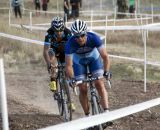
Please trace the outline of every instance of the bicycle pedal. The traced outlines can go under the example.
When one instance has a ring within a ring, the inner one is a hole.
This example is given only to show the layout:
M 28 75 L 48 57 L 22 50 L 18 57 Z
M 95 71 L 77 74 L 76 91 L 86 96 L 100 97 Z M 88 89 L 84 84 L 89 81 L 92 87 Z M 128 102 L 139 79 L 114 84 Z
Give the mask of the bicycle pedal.
M 59 93 L 54 93 L 53 98 L 54 96 L 54 100 L 58 100 L 60 97 Z

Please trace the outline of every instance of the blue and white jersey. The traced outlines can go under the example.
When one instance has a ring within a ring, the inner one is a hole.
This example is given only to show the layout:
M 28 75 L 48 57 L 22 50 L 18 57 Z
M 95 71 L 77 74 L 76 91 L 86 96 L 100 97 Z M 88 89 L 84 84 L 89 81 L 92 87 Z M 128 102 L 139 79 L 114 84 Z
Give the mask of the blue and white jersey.
M 100 55 L 98 51 L 102 46 L 103 48 L 103 44 L 100 38 L 95 34 L 91 32 L 88 32 L 87 35 L 87 40 L 85 45 L 83 46 L 81 46 L 77 43 L 76 38 L 75 36 L 72 36 L 68 41 L 65 48 L 65 55 L 70 56 L 72 56 L 73 60 L 74 63 L 79 64 L 81 62 L 83 62 L 83 64 L 88 64 L 88 62 L 91 62 L 94 58 L 94 60 L 98 59 Z

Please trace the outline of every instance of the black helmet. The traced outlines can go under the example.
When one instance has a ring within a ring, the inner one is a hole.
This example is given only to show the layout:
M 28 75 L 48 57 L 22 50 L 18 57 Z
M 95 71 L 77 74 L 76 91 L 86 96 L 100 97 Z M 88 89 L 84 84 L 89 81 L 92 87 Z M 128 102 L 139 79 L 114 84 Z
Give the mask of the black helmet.
M 88 33 L 87 32 L 87 24 L 83 21 L 78 19 L 72 24 L 71 29 L 72 33 L 75 35 L 80 35 Z
M 51 24 L 51 28 L 55 31 L 63 31 L 65 27 L 64 22 L 62 18 L 57 16 L 58 17 L 54 17 L 52 20 Z

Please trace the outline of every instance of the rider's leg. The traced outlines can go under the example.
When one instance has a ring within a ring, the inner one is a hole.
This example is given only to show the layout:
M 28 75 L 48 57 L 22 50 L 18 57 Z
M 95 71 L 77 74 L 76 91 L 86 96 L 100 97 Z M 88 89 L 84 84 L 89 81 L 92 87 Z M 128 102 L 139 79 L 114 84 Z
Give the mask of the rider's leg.
M 79 99 L 82 107 L 85 114 L 85 115 L 89 115 L 89 107 L 87 93 L 87 84 L 83 84 L 85 83 L 81 84 L 78 85 L 80 94 L 79 95 Z M 83 80 L 87 77 L 86 76 L 87 71 L 86 66 L 82 65 L 83 64 L 78 64 L 74 62 L 73 63 L 74 75 L 76 80 L 78 81 Z
M 82 107 L 85 114 L 85 115 L 89 115 L 89 106 L 87 92 L 87 85 L 83 83 L 83 84 L 78 85 L 80 94 L 79 95 L 79 99 Z
M 50 48 L 48 52 L 50 60 L 51 66 L 51 79 L 54 79 L 55 79 L 57 74 L 56 71 L 57 69 L 53 67 L 57 65 L 57 59 L 56 59 L 54 50 L 51 48 Z M 51 81 L 52 81 L 53 80 L 51 80 Z
M 58 69 L 54 68 L 57 64 L 57 61 L 55 56 L 50 56 L 51 68 L 52 68 L 51 71 L 51 78 L 54 79 L 55 79 L 57 75 L 57 71 L 56 70 Z
M 104 84 L 104 82 L 101 78 L 100 80 L 96 80 L 95 83 L 96 88 L 101 98 L 100 97 L 100 102 L 102 106 L 104 109 L 105 110 L 107 110 L 109 108 L 108 101 L 108 94 Z
M 96 88 L 98 92 L 101 97 L 100 102 L 102 106 L 105 110 L 108 109 L 109 105 L 108 107 L 108 96 L 107 91 L 105 87 L 104 81 L 101 79 L 100 80 L 96 80 L 95 83 Z M 91 63 L 89 67 L 91 74 L 92 72 L 92 76 L 95 77 L 103 76 L 104 71 L 103 70 L 103 64 L 100 57 L 96 59 L 95 59 L 92 64 Z
M 50 48 L 48 54 L 49 52 L 50 61 L 51 65 L 51 69 L 50 80 L 50 85 L 49 86 L 51 91 L 55 91 L 57 88 L 56 84 L 56 80 L 57 72 L 56 71 L 57 69 L 53 67 L 57 65 L 57 60 L 55 56 L 55 54 L 52 48 Z

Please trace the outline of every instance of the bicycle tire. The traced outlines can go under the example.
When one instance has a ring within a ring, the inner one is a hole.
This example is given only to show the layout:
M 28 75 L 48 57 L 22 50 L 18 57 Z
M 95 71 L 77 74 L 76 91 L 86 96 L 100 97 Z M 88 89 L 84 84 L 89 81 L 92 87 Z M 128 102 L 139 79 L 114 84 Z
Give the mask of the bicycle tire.
M 99 98 L 93 95 L 91 97 L 91 105 L 92 111 L 92 115 L 94 115 L 102 113 L 102 109 L 99 103 L 97 103 L 97 98 Z M 98 124 L 100 125 L 94 126 L 94 129 L 96 130 L 103 130 L 103 128 L 102 124 Z
M 62 97 L 62 93 L 60 84 L 60 80 L 58 78 L 56 81 L 57 91 L 58 95 L 59 93 L 58 97 L 59 96 L 57 100 L 57 103 L 60 116 L 64 115 L 63 114 L 64 109 L 63 104 Z
M 64 91 L 63 92 L 64 95 L 63 95 L 65 99 L 63 99 L 63 116 L 66 122 L 67 121 L 73 120 L 72 119 L 72 113 L 71 102 L 71 98 L 70 94 L 69 87 L 65 79 L 64 79 L 62 84 L 59 85 L 61 85 L 61 89 L 62 87 Z

